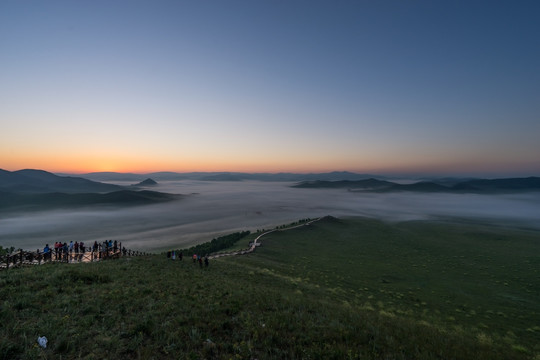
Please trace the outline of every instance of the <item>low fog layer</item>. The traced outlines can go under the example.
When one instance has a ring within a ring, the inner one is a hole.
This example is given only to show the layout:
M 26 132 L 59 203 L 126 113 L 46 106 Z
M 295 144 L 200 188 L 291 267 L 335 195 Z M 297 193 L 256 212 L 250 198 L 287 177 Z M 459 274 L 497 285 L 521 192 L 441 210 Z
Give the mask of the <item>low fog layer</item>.
M 208 241 L 215 237 L 242 230 L 268 229 L 304 218 L 314 218 L 327 215 L 338 216 L 364 216 L 393 221 L 454 217 L 477 219 L 499 223 L 503 222 L 540 229 L 540 193 L 532 193 L 495 196 L 464 194 L 400 193 L 383 194 L 352 192 L 341 189 L 300 189 L 290 188 L 291 183 L 279 183 L 251 181 L 233 182 L 184 181 L 164 182 L 150 189 L 157 191 L 188 195 L 178 201 L 155 205 L 125 208 L 95 208 L 38 212 L 19 214 L 2 214 L 0 221 L 0 246 L 33 250 L 56 242 L 83 241 L 88 245 L 96 240 L 115 239 L 132 249 L 153 251 L 186 247 L 196 243 Z

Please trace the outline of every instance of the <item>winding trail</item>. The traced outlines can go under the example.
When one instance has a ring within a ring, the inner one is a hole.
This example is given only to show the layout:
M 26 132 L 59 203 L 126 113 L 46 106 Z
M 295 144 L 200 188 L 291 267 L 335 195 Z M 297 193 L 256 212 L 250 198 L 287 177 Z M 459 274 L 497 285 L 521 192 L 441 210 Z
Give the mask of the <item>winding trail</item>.
M 261 234 L 254 240 L 252 244 L 248 249 L 232 251 L 227 253 L 224 253 L 213 255 L 208 256 L 209 259 L 213 259 L 226 256 L 243 255 L 248 254 L 254 251 L 257 246 L 259 246 L 259 240 L 264 236 L 274 232 L 281 231 L 285 231 L 301 227 L 310 225 L 313 223 L 322 219 L 322 217 L 312 220 L 305 223 L 287 228 L 281 229 L 275 229 L 265 232 Z

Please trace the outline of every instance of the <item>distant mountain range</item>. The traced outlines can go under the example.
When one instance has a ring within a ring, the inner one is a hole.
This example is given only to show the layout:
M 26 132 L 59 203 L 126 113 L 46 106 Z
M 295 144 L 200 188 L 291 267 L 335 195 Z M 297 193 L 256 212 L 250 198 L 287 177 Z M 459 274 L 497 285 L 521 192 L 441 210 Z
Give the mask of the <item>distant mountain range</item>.
M 334 172 L 305 174 L 291 173 L 252 173 L 230 172 L 193 172 L 187 173 L 165 172 L 158 172 L 143 174 L 104 172 L 93 172 L 95 173 L 80 174 L 78 176 L 97 181 L 133 181 L 131 182 L 141 181 L 146 178 L 151 178 L 157 181 L 192 180 L 209 181 L 240 181 L 247 180 L 270 181 L 283 181 L 292 182 L 316 180 L 325 180 L 329 181 L 342 180 L 359 180 L 374 177 L 381 179 L 385 179 L 385 177 L 368 174 L 358 174 L 350 172 Z M 68 174 L 58 174 L 62 176 Z
M 21 170 L 12 172 L 0 169 L 0 210 L 13 209 L 40 209 L 62 207 L 98 205 L 141 205 L 178 199 L 180 195 L 167 194 L 153 191 L 138 191 L 140 187 L 152 186 L 158 184 L 152 179 L 169 180 L 233 181 L 249 180 L 298 182 L 294 188 L 344 188 L 352 191 L 377 192 L 407 191 L 412 192 L 483 193 L 487 194 L 540 191 L 540 177 L 494 179 L 445 179 L 404 184 L 393 182 L 381 177 L 377 179 L 370 175 L 345 172 L 336 172 L 312 174 L 276 173 L 278 174 L 262 173 L 253 174 L 228 172 L 206 173 L 180 173 L 164 172 L 148 174 L 92 173 L 81 176 L 108 181 L 139 181 L 136 185 L 124 186 L 104 183 L 81 177 L 56 175 L 42 170 Z
M 33 170 L 29 169 L 10 172 L 5 170 L 0 170 L 0 191 L 4 191 L 20 193 L 37 193 L 56 192 L 73 193 L 96 192 L 108 192 L 122 190 L 123 188 L 118 185 L 106 184 L 89 180 L 84 178 L 68 176 L 60 176 L 41 170 Z
M 139 186 L 146 186 L 155 184 L 154 180 L 148 179 L 134 186 L 125 187 L 93 181 L 79 177 L 65 176 L 60 176 L 41 170 L 22 170 L 11 172 L 0 169 L 0 209 L 41 209 L 61 207 L 96 205 L 140 205 L 175 200 L 180 196 L 152 191 L 137 191 Z
M 143 191 L 121 190 L 107 193 L 74 193 L 76 194 L 59 193 L 22 194 L 3 192 L 0 191 L 0 209 L 38 210 L 62 207 L 75 207 L 95 205 L 120 205 L 124 206 L 135 205 L 144 205 L 175 200 L 181 196 L 153 191 Z
M 367 179 L 352 181 L 345 180 L 339 181 L 304 181 L 292 186 L 296 188 L 345 188 L 352 191 L 381 192 L 407 191 L 414 192 L 441 192 L 464 193 L 499 193 L 540 191 L 540 177 L 528 177 L 526 178 L 484 179 L 467 180 L 454 182 L 450 185 L 441 184 L 434 181 L 422 181 L 410 184 L 400 184 L 388 181 L 371 178 Z

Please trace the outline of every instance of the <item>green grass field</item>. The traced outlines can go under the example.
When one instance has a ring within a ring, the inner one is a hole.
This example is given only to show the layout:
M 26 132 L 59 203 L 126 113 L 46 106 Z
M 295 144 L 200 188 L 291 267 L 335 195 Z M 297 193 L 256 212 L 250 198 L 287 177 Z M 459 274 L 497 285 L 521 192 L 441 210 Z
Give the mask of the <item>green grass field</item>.
M 538 232 L 474 224 L 415 222 L 389 224 L 374 220 L 328 218 L 308 226 L 270 234 L 260 239 L 263 245 L 250 255 L 215 259 L 207 269 L 193 264 L 187 255 L 183 262 L 168 260 L 163 255 L 87 264 L 53 264 L 0 272 L 0 359 L 362 359 L 540 359 L 540 237 Z M 44 334 L 50 340 L 47 349 L 41 349 L 35 340 Z M 243 248 L 249 239 L 241 239 Z

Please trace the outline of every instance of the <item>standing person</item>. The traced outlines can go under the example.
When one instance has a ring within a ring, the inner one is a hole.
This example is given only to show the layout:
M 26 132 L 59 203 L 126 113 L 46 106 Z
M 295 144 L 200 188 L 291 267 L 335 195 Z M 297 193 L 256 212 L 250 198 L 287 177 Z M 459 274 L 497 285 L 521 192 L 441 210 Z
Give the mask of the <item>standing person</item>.
M 74 246 L 73 241 L 70 241 L 69 246 L 69 252 L 72 253 L 74 249 Z
M 64 260 L 67 262 L 68 262 L 68 245 L 65 241 L 63 245 Z
M 193 254 L 192 259 L 193 259 L 193 263 L 196 263 L 197 261 L 197 255 L 195 254 Z
M 58 248 L 57 260 L 61 260 L 63 255 L 62 256 L 63 250 L 63 244 L 60 242 L 59 241 L 57 246 Z
M 72 260 L 74 257 L 77 262 L 79 259 L 79 243 L 77 242 L 75 242 L 74 247 L 75 256 L 73 257 L 72 255 Z
M 81 241 L 79 245 L 80 252 L 84 254 L 85 252 L 85 247 L 84 242 Z
M 113 248 L 113 252 L 116 253 L 118 249 L 118 243 L 116 239 L 114 242 Z
M 180 251 L 179 258 L 180 262 L 183 258 L 183 253 L 184 252 Z
M 205 268 L 206 267 L 210 266 L 209 265 L 209 259 L 207 254 L 204 259 Z
M 174 260 L 176 259 L 176 254 L 175 250 L 173 250 L 171 256 L 173 261 Z
M 98 250 L 98 245 L 97 241 L 95 241 L 93 247 L 93 252 L 97 252 Z
M 200 267 L 201 269 L 203 266 L 203 261 L 202 256 L 201 258 L 199 255 L 198 260 Z
M 50 253 L 51 251 L 49 247 L 49 243 L 48 245 L 47 243 L 43 250 L 43 254 L 44 260 L 48 260 L 46 259 L 50 258 Z

